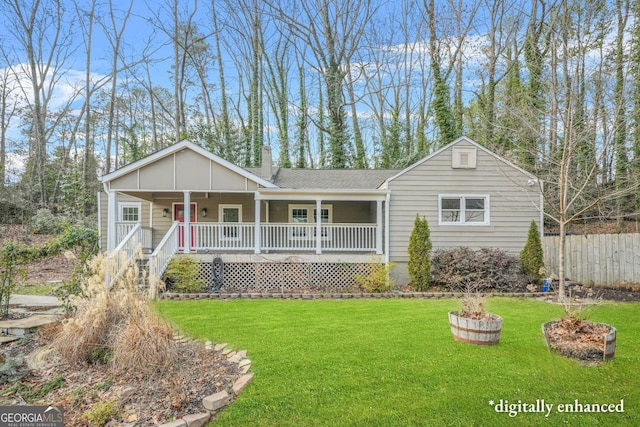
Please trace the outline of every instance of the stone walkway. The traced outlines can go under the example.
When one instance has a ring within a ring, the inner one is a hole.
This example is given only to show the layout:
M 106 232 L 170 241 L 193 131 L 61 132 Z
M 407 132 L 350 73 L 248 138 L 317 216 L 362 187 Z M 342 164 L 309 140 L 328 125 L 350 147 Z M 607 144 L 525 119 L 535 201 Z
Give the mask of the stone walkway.
M 28 317 L 13 319 L 9 319 L 0 321 L 0 344 L 8 342 L 14 341 L 27 334 L 33 333 L 39 327 L 54 323 L 60 320 L 60 315 L 64 312 L 63 303 L 57 297 L 42 295 L 12 295 L 9 301 L 10 309 L 10 313 L 18 313 L 23 314 Z

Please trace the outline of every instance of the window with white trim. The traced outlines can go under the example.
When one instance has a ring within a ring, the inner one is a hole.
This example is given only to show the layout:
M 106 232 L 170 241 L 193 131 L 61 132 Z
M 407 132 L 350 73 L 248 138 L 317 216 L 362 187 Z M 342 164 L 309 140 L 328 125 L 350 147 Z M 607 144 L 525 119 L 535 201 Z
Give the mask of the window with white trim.
M 242 223 L 242 205 L 225 205 L 221 204 L 219 207 L 219 222 L 226 223 Z M 228 226 L 226 225 L 222 227 L 222 233 L 221 238 L 227 240 L 240 240 L 240 228 L 237 226 Z
M 310 226 L 316 223 L 316 205 L 289 205 L 289 222 L 299 224 L 310 224 L 307 226 L 293 227 L 291 231 L 291 238 L 300 238 L 315 237 L 315 227 Z M 332 223 L 332 205 L 322 205 L 320 211 L 320 219 L 322 223 Z M 328 238 L 328 230 L 324 227 L 321 232 L 323 238 Z M 309 232 L 308 230 L 313 230 Z
M 443 225 L 489 225 L 490 221 L 489 214 L 489 195 L 439 195 L 439 223 Z
M 141 221 L 141 204 L 137 202 L 120 202 L 119 205 L 119 221 L 124 222 L 137 223 Z

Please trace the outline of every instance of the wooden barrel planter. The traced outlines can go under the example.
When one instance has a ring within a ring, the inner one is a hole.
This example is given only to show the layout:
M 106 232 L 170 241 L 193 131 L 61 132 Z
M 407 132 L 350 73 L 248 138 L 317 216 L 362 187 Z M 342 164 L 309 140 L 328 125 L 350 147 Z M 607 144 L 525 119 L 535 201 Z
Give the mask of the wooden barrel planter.
M 595 346 L 595 350 L 584 354 L 577 352 L 572 352 L 570 344 L 568 345 L 558 342 L 558 337 L 555 337 L 553 333 L 550 333 L 551 328 L 560 321 L 552 321 L 542 324 L 542 331 L 545 337 L 546 343 L 549 350 L 554 350 L 564 356 L 586 361 L 607 361 L 613 359 L 615 355 L 617 329 L 609 324 L 601 323 L 597 323 L 591 324 L 595 327 L 607 331 L 603 333 L 598 334 L 598 339 L 599 343 Z
M 488 319 L 479 320 L 458 316 L 458 311 L 449 312 L 449 322 L 452 334 L 455 340 L 462 342 L 480 345 L 497 345 L 499 342 L 503 319 L 499 316 L 491 314 L 487 314 Z

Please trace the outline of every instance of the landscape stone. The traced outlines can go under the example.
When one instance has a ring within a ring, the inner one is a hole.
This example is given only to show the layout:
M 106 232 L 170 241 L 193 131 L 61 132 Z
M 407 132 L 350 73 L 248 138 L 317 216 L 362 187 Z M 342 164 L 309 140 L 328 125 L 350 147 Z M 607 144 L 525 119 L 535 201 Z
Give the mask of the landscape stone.
M 227 345 L 227 343 L 226 343 L 215 344 L 214 349 L 216 351 L 220 351 L 224 349 Z
M 180 419 L 168 423 L 160 424 L 159 427 L 187 427 L 187 423 Z
M 128 400 L 134 393 L 136 389 L 134 387 L 130 386 L 125 386 L 117 393 L 120 400 L 124 402 Z
M 251 364 L 251 360 L 249 359 L 244 359 L 239 362 L 239 367 L 243 367 Z
M 228 358 L 229 361 L 236 363 L 240 362 L 242 359 L 242 357 L 238 354 L 236 353 L 229 357 Z
M 201 427 L 205 425 L 209 421 L 211 417 L 210 413 L 205 413 L 191 414 L 183 417 L 183 419 L 186 423 L 188 427 Z
M 226 356 L 233 352 L 234 352 L 235 355 L 235 353 L 233 349 L 229 348 L 225 348 L 222 352 L 223 353 L 221 354 Z
M 243 374 L 247 374 L 245 373 L 249 372 L 251 365 L 249 364 L 247 365 L 246 365 L 241 368 L 241 373 Z
M 203 400 L 203 406 L 209 411 L 215 411 L 227 405 L 230 401 L 230 395 L 225 391 L 222 391 L 206 397 Z
M 247 351 L 245 350 L 240 350 L 242 351 L 238 351 L 237 354 L 241 356 L 242 358 L 246 358 L 247 356 Z
M 252 380 L 253 378 L 253 372 L 242 375 L 242 376 L 235 382 L 232 388 L 233 388 L 233 392 L 237 395 L 241 393 Z

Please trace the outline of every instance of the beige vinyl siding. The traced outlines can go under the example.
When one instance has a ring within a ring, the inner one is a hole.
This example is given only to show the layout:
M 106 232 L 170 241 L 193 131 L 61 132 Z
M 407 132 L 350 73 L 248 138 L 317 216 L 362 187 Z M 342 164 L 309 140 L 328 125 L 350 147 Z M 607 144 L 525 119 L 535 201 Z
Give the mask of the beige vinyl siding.
M 528 229 L 532 220 L 540 223 L 540 200 L 538 184 L 528 185 L 532 177 L 482 150 L 477 148 L 477 167 L 473 169 L 452 169 L 452 147 L 446 150 L 392 180 L 389 184 L 391 199 L 389 208 L 390 218 L 390 259 L 398 264 L 395 275 L 401 283 L 408 281 L 406 270 L 408 244 L 416 214 L 427 217 L 434 249 L 447 249 L 464 246 L 476 249 L 483 247 L 501 248 L 513 254 L 519 254 L 526 241 Z M 489 225 L 439 225 L 438 195 L 470 195 L 489 196 Z M 476 147 L 462 139 L 455 147 Z
M 120 203 L 127 202 L 139 203 L 141 211 L 140 213 L 141 225 L 145 227 L 148 227 L 150 223 L 150 204 L 148 201 L 131 196 L 119 193 L 116 193 L 116 222 L 120 221 Z M 108 196 L 104 191 L 100 191 L 100 222 L 99 226 L 100 240 L 101 249 L 106 250 L 107 246 L 108 209 Z
M 328 200 L 322 202 L 323 206 L 332 205 L 332 223 L 376 223 L 376 203 L 367 201 L 357 201 L 352 202 L 346 201 L 332 201 Z M 269 202 L 269 222 L 278 223 L 289 223 L 289 205 L 296 205 L 315 206 L 315 201 L 273 201 Z
M 190 150 L 184 150 L 157 160 L 151 164 L 147 164 L 124 175 L 113 179 L 109 183 L 110 189 L 114 190 L 133 191 L 137 190 L 150 191 L 179 191 L 183 190 L 198 191 L 253 191 L 257 189 L 257 184 L 248 178 L 201 155 Z
M 191 195 L 191 203 L 196 203 L 196 222 L 218 222 L 219 205 L 223 204 L 242 205 L 242 222 L 254 222 L 255 207 L 254 193 L 195 193 Z M 158 245 L 173 223 L 173 205 L 183 203 L 183 197 L 175 197 L 165 196 L 166 198 L 159 197 L 154 200 L 153 225 L 153 243 L 154 249 Z M 265 206 L 263 202 L 261 218 L 262 217 L 263 222 L 265 217 Z M 166 218 L 162 216 L 162 211 L 166 208 L 169 212 Z M 202 209 L 207 208 L 207 213 L 206 217 L 202 217 Z

